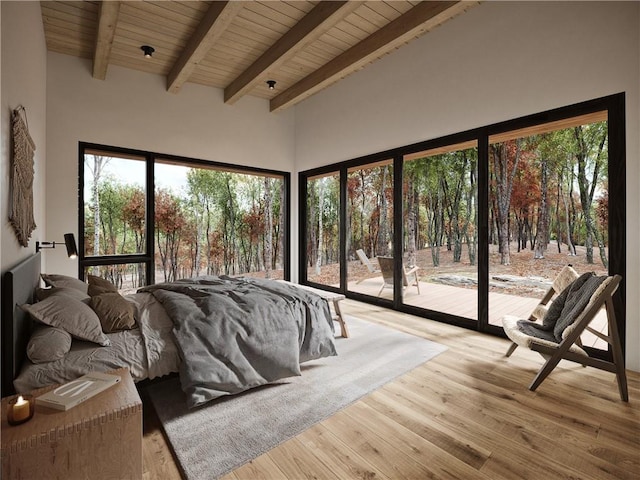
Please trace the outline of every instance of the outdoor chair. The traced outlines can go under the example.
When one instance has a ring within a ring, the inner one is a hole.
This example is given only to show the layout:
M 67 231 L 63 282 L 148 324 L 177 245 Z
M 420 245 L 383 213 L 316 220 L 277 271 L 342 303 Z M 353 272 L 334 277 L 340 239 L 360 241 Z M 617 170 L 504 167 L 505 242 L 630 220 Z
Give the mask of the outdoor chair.
M 362 249 L 359 249 L 355 251 L 357 255 L 362 264 L 366 266 L 370 273 L 380 273 L 380 270 L 375 269 L 375 268 L 365 253 Z
M 380 273 L 380 270 L 376 269 L 370 260 L 362 249 L 357 249 L 356 252 L 357 255 L 362 264 L 367 267 L 367 268 L 371 274 L 375 274 Z M 355 283 L 359 283 L 365 280 L 367 278 L 363 278 L 359 280 Z
M 623 278 L 619 275 L 597 277 L 594 273 L 580 275 L 569 265 L 563 269 L 527 320 L 522 320 L 508 314 L 502 318 L 503 329 L 512 343 L 505 356 L 510 357 L 518 346 L 523 346 L 541 354 L 546 361 L 529 386 L 529 390 L 534 391 L 559 363 L 563 359 L 611 372 L 616 375 L 621 399 L 628 402 L 627 381 L 621 344 L 614 309 L 613 296 Z M 611 345 L 612 361 L 603 360 L 589 356 L 582 346 L 580 335 L 586 330 Z M 604 305 L 608 322 L 608 336 L 588 326 Z
M 394 266 L 394 261 L 393 257 L 384 257 L 378 256 L 377 258 L 383 278 L 383 284 L 378 294 L 379 297 L 385 288 L 393 288 L 394 282 L 394 276 L 393 272 Z M 420 267 L 414 266 L 408 270 L 403 266 L 402 270 L 403 276 L 402 280 L 403 290 L 409 286 L 416 286 L 417 288 L 418 294 L 420 294 L 420 289 L 418 273 Z

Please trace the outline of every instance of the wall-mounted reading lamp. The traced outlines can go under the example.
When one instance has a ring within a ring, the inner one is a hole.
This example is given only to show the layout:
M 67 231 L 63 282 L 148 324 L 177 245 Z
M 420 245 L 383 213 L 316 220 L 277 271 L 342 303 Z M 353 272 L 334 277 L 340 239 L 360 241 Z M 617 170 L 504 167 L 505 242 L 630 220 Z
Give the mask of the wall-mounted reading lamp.
M 69 258 L 77 258 L 78 254 L 77 247 L 74 235 L 72 233 L 64 234 L 64 245 L 66 246 L 67 252 Z M 49 241 L 40 242 L 36 241 L 36 253 L 42 249 L 55 248 L 57 244 L 62 246 L 63 242 L 47 242 Z

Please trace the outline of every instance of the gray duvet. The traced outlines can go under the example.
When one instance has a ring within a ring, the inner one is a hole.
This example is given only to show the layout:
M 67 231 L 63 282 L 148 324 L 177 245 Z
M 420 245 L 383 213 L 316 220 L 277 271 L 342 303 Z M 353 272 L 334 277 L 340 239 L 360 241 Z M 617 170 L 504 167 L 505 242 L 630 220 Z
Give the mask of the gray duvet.
M 150 292 L 162 304 L 174 323 L 174 334 L 182 359 L 180 374 L 182 388 L 187 395 L 188 406 L 194 407 L 221 396 L 237 393 L 284 378 L 300 375 L 300 363 L 317 358 L 336 355 L 333 332 L 333 324 L 327 302 L 319 296 L 291 285 L 270 280 L 224 277 L 200 277 L 144 287 L 138 291 Z

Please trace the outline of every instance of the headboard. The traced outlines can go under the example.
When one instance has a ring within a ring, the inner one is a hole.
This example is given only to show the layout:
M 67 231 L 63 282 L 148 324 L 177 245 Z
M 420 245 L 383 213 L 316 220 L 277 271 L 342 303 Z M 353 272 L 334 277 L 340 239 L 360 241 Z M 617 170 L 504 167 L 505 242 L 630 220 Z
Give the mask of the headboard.
M 20 305 L 27 303 L 33 303 L 36 288 L 40 285 L 41 259 L 41 253 L 37 252 L 6 272 L 3 278 L 2 287 L 2 397 L 6 396 L 15 392 L 13 385 L 13 380 L 19 372 L 23 361 L 26 357 L 26 349 L 31 331 L 32 321 L 29 315 L 20 309 Z

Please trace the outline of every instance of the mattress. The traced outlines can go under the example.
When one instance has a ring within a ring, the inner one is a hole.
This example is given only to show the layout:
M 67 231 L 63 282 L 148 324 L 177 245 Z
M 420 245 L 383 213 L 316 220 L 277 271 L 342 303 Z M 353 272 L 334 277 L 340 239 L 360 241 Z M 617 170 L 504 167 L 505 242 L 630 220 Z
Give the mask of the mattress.
M 179 371 L 180 357 L 174 341 L 172 332 L 173 324 L 160 303 L 150 293 L 135 293 L 124 298 L 136 305 L 137 313 L 137 328 L 106 334 L 112 345 L 104 347 L 90 342 L 73 340 L 71 349 L 62 359 L 47 363 L 35 364 L 26 359 L 19 374 L 14 381 L 15 392 L 22 393 L 53 384 L 65 383 L 75 379 L 91 371 L 108 371 L 124 367 L 128 367 L 135 382 L 162 376 Z

